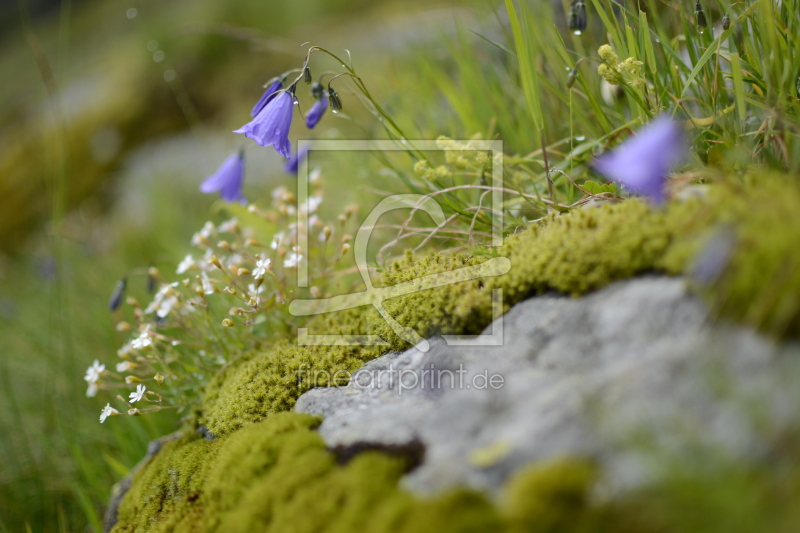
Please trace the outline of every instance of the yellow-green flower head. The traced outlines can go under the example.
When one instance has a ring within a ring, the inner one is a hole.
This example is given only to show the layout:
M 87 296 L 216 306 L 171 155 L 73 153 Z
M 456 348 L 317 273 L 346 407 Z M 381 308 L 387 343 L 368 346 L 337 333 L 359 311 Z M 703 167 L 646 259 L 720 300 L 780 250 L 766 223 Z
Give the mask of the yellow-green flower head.
M 610 66 L 615 67 L 619 62 L 618 56 L 610 45 L 606 44 L 598 48 L 598 53 L 601 59 Z

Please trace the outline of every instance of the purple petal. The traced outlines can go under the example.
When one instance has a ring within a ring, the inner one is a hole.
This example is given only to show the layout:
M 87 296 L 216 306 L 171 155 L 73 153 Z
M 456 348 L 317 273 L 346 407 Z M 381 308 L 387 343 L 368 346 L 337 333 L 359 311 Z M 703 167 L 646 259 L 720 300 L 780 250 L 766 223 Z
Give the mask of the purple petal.
M 303 148 L 302 150 L 298 150 L 285 165 L 284 170 L 288 173 L 297 175 L 298 170 L 299 162 L 307 156 L 308 150 L 307 148 Z
M 220 196 L 227 201 L 232 202 L 240 202 L 244 201 L 242 190 L 244 175 L 244 161 L 240 153 L 230 155 L 215 173 L 207 178 L 200 186 L 201 193 L 209 193 L 220 192 Z
M 663 115 L 638 131 L 638 135 L 627 140 L 612 152 L 599 158 L 595 163 L 595 168 L 611 179 L 618 182 L 633 193 L 645 195 L 657 204 L 664 200 L 664 189 L 667 174 L 671 166 L 681 161 L 686 154 L 680 125 Z
M 283 84 L 281 80 L 276 80 L 267 88 L 257 103 L 256 103 L 251 112 L 251 117 L 255 117 L 266 105 L 270 101 L 276 96 L 277 91 L 283 88 Z
M 233 132 L 244 134 L 261 146 L 272 146 L 287 159 L 291 156 L 291 144 L 288 137 L 293 115 L 294 103 L 294 96 L 288 92 L 284 91 L 277 94 L 261 111 L 253 120 Z
M 328 94 L 323 92 L 322 97 L 314 103 L 314 104 L 307 115 L 306 120 L 306 124 L 309 129 L 313 129 L 321 119 L 328 107 Z

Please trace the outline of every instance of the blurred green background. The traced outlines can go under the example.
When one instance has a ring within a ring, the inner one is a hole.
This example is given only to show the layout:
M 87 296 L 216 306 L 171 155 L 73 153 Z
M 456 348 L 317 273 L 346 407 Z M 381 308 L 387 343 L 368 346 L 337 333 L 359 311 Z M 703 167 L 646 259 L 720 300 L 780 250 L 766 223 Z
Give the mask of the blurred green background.
M 114 329 L 123 316 L 108 312 L 108 299 L 118 279 L 129 275 L 129 294 L 147 302 L 146 276 L 137 274 L 153 263 L 168 274 L 188 250 L 191 236 L 210 216 L 215 199 L 198 193 L 198 185 L 232 150 L 249 143 L 246 195 L 253 200 L 268 194 L 273 186 L 291 182 L 279 157 L 229 132 L 250 119 L 248 113 L 269 78 L 302 63 L 304 42 L 311 41 L 336 51 L 349 50 L 360 73 L 387 109 L 409 108 L 408 126 L 422 133 L 414 113 L 421 113 L 397 87 L 415 88 L 414 72 L 407 67 L 414 53 L 433 59 L 446 53 L 438 38 L 476 15 L 461 3 L 420 1 L 315 0 L 266 2 L 251 0 L 130 0 L 20 0 L 0 3 L 0 359 L 0 531 L 98 531 L 109 489 L 143 456 L 148 441 L 175 430 L 177 417 L 167 413 L 141 418 L 122 417 L 113 424 L 98 424 L 98 415 L 107 398 L 86 398 L 83 374 L 95 357 L 109 364 L 126 337 Z M 313 133 L 316 138 L 362 138 L 381 132 L 373 120 L 346 91 L 342 96 L 356 123 L 328 115 Z M 448 110 L 432 114 L 427 106 L 425 123 L 447 122 Z M 292 139 L 312 137 L 297 121 Z

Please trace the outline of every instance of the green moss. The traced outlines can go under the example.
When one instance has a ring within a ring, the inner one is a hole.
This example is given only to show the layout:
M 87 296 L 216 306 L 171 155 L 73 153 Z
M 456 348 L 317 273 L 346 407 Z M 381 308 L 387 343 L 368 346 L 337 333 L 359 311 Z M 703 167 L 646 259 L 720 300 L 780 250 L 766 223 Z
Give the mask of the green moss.
M 301 347 L 286 339 L 241 358 L 214 381 L 206 392 L 200 419 L 218 439 L 210 442 L 188 437 L 172 444 L 138 475 L 120 513 L 119 531 L 449 531 L 671 531 L 668 523 L 630 511 L 639 504 L 592 506 L 587 495 L 594 479 L 594 470 L 583 462 L 563 461 L 539 465 L 514 476 L 501 507 L 493 507 L 480 493 L 457 491 L 421 501 L 397 488 L 405 467 L 402 460 L 374 452 L 364 453 L 340 467 L 314 430 L 316 418 L 289 413 L 299 395 L 314 386 L 343 384 L 347 374 L 389 350 L 406 348 L 371 307 L 327 315 L 313 325 L 328 334 L 377 334 L 388 340 L 388 347 Z M 725 272 L 713 287 L 700 287 L 716 311 L 782 337 L 800 324 L 800 209 L 800 187 L 777 176 L 761 176 L 757 181 L 708 187 L 705 196 L 655 209 L 636 199 L 553 215 L 511 238 L 495 254 L 510 258 L 511 270 L 503 276 L 454 284 L 413 293 L 384 303 L 393 317 L 425 337 L 438 333 L 477 333 L 491 321 L 491 290 L 502 288 L 506 308 L 533 294 L 549 291 L 578 295 L 651 270 L 675 275 L 687 271 L 711 234 L 721 227 L 732 227 L 737 239 Z M 489 256 L 462 253 L 419 258 L 410 253 L 382 272 L 383 285 L 403 283 L 428 274 L 479 264 Z
M 800 204 L 800 188 L 779 177 L 762 175 L 757 182 L 739 186 L 725 185 L 709 186 L 705 197 L 672 203 L 657 209 L 636 199 L 577 210 L 565 215 L 553 215 L 506 240 L 504 245 L 493 253 L 510 258 L 511 271 L 502 276 L 452 284 L 405 295 L 385 302 L 386 310 L 400 322 L 427 338 L 435 334 L 477 334 L 491 322 L 491 290 L 502 289 L 505 309 L 531 295 L 553 291 L 577 296 L 603 287 L 612 282 L 652 271 L 676 275 L 686 271 L 712 231 L 723 225 L 734 224 L 739 241 L 726 273 L 714 288 L 704 288 L 713 307 L 722 315 L 747 322 L 779 337 L 800 328 L 800 267 L 800 216 L 795 206 Z M 313 327 L 330 334 L 373 334 L 388 340 L 388 347 L 302 347 L 287 339 L 246 358 L 211 385 L 204 401 L 202 422 L 215 434 L 222 435 L 264 418 L 267 414 L 291 409 L 299 396 L 311 387 L 346 383 L 346 374 L 388 351 L 408 348 L 371 307 L 327 315 Z M 437 254 L 421 258 L 409 253 L 382 272 L 381 281 L 385 286 L 412 281 L 422 276 L 474 265 L 486 260 L 487 256 L 467 254 Z
M 398 480 L 407 469 L 406 460 L 376 452 L 364 452 L 342 467 L 314 429 L 320 421 L 314 416 L 291 413 L 277 413 L 264 421 L 250 425 L 228 436 L 211 441 L 189 436 L 169 443 L 137 476 L 120 509 L 119 522 L 113 532 L 165 532 L 169 531 L 242 533 L 255 531 L 294 532 L 332 531 L 409 532 L 483 531 L 500 524 L 499 514 L 481 494 L 458 490 L 428 500 L 419 500 L 398 487 Z

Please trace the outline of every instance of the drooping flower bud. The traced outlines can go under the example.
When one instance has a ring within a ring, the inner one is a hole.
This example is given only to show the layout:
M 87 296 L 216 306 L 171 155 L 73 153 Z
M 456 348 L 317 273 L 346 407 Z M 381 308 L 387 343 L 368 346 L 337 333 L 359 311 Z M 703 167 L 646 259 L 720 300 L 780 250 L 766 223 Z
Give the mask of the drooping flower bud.
M 118 281 L 115 289 L 109 301 L 109 308 L 112 312 L 117 310 L 121 306 L 126 288 L 127 282 L 127 278 L 123 278 Z
M 303 72 L 303 79 L 306 84 L 310 84 L 312 81 L 312 77 L 311 72 L 309 67 L 305 66 Z
M 578 70 L 577 68 L 573 68 L 570 72 L 568 76 L 566 81 L 566 85 L 567 89 L 571 89 L 573 86 L 577 79 L 578 74 Z
M 576 35 L 580 35 L 587 29 L 587 16 L 585 3 L 581 0 L 577 0 L 572 3 L 568 17 L 568 24 L 569 30 L 573 32 Z
M 695 13 L 696 25 L 698 32 L 702 34 L 706 30 L 707 26 L 707 20 L 705 14 L 699 1 L 695 5 Z
M 311 89 L 311 93 L 314 98 L 318 100 L 323 96 L 324 92 L 324 88 L 322 84 L 318 82 L 314 82 L 312 85 Z
M 158 271 L 155 266 L 151 265 L 148 269 L 147 286 L 147 292 L 152 294 L 155 290 L 156 284 L 158 277 Z
M 329 87 L 328 89 L 329 99 L 329 103 L 333 112 L 336 113 L 340 112 L 342 109 L 342 103 L 340 98 L 338 94 L 334 89 Z
M 728 30 L 730 27 L 731 23 L 729 15 L 726 13 L 723 18 L 722 21 L 722 26 L 723 30 Z

